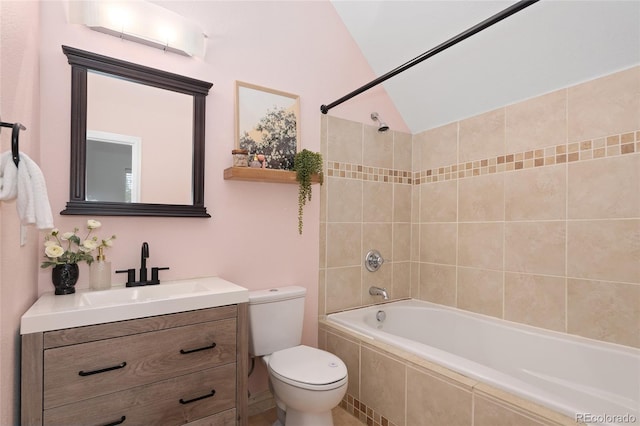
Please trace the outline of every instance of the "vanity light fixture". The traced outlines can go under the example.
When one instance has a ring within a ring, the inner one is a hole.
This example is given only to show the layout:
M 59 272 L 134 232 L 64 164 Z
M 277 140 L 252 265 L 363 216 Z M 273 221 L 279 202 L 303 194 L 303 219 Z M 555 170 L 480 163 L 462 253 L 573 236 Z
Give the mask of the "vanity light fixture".
M 174 12 L 149 2 L 142 0 L 113 1 L 108 0 L 69 1 L 70 22 L 74 23 L 83 24 L 94 30 L 164 50 L 188 56 L 204 56 L 206 35 L 198 25 Z

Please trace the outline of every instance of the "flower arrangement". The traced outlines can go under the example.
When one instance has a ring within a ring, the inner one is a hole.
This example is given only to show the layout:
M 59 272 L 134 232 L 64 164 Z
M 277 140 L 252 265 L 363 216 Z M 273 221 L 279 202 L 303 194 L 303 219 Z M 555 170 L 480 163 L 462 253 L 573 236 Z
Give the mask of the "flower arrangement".
M 73 232 L 60 233 L 57 228 L 52 230 L 45 237 L 45 243 L 44 241 L 46 261 L 42 262 L 41 268 L 65 264 L 74 264 L 85 260 L 90 265 L 94 259 L 91 253 L 100 247 L 111 247 L 116 236 L 114 235 L 105 239 L 101 239 L 96 236 L 91 235 L 94 230 L 102 226 L 100 222 L 96 220 L 90 219 L 86 223 L 87 233 L 83 240 L 78 235 L 79 228 L 74 228 Z

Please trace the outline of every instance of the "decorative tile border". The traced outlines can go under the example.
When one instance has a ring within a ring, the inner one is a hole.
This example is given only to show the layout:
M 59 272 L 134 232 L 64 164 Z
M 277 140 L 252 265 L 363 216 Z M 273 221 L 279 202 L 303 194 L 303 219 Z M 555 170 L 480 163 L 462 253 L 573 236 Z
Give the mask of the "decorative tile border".
M 327 164 L 327 176 L 346 178 L 368 181 L 393 183 L 412 184 L 412 173 L 407 171 L 366 166 L 340 162 L 335 162 L 329 161 Z
M 396 183 L 414 185 L 504 172 L 600 158 L 616 156 L 634 153 L 640 153 L 640 130 L 637 131 L 589 140 L 504 155 L 415 172 L 367 166 L 342 162 L 328 161 L 326 176 L 377 182 Z
M 633 132 L 567 144 L 563 144 L 534 150 L 503 155 L 491 158 L 466 162 L 422 171 L 413 173 L 414 183 L 419 184 L 470 177 L 503 172 L 592 159 L 617 156 L 636 152 L 640 152 L 640 131 Z
M 357 399 L 347 393 L 340 403 L 340 407 L 346 410 L 350 414 L 357 418 L 364 424 L 371 426 L 395 426 L 397 425 L 386 418 L 375 412 L 372 408 L 368 407 Z

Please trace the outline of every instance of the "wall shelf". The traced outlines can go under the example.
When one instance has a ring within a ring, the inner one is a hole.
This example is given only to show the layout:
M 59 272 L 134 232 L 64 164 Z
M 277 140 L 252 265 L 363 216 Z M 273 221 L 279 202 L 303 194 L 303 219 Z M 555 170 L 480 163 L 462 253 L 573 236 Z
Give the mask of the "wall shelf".
M 224 179 L 227 180 L 255 181 L 260 182 L 283 183 L 297 184 L 296 175 L 295 171 L 269 169 L 265 169 L 245 167 L 231 167 L 224 170 Z M 312 175 L 312 183 L 319 183 L 319 175 Z

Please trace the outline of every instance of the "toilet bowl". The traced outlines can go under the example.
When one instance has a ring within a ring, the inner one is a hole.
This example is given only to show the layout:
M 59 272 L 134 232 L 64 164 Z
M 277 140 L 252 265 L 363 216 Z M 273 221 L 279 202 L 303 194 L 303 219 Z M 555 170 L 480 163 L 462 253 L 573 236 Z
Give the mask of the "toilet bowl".
M 333 425 L 331 410 L 338 405 L 346 393 L 348 381 L 346 365 L 337 356 L 325 351 L 303 345 L 285 349 L 262 358 L 268 368 L 270 384 L 279 408 L 285 411 L 284 424 L 280 418 L 280 423 L 289 426 L 328 426 Z
M 346 393 L 348 381 L 347 367 L 337 356 L 326 351 L 299 344 L 301 340 L 306 289 L 298 286 L 289 286 L 249 292 L 249 351 L 252 356 L 261 357 L 267 368 L 269 376 L 269 384 L 278 408 L 278 420 L 273 426 L 333 426 L 331 410 L 338 405 Z

